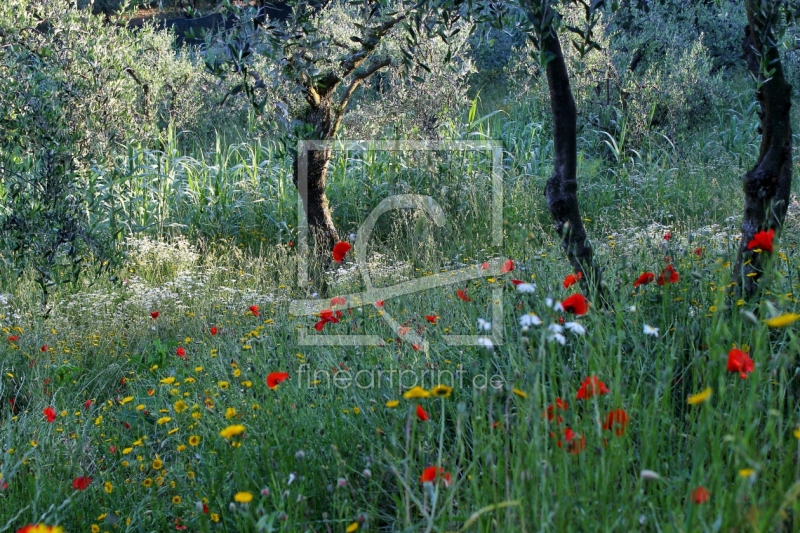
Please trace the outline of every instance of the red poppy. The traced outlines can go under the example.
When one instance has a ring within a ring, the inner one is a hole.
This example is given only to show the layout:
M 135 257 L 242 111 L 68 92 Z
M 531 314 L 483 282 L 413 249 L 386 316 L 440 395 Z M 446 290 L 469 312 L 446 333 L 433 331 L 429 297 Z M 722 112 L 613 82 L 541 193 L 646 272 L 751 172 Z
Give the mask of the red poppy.
M 83 405 L 84 409 L 87 410 L 90 408 L 93 403 L 94 402 L 90 399 L 88 399 Z
M 526 283 L 523 280 L 515 279 L 511 279 L 510 282 L 515 286 Z
M 40 347 L 40 351 L 43 352 L 47 352 L 49 347 L 45 344 Z
M 150 313 L 151 318 L 154 320 L 158 318 L 160 314 L 160 312 L 158 311 L 154 311 Z
M 338 296 L 331 299 L 331 306 L 341 305 L 345 305 L 346 304 L 346 300 L 344 297 Z
M 420 483 L 433 483 L 437 478 L 441 479 L 445 482 L 446 486 L 449 486 L 451 481 L 451 475 L 447 472 L 441 467 L 430 466 L 430 467 L 425 468 L 420 478 Z
M 671 232 L 667 231 L 663 236 L 664 240 L 669 241 L 671 238 Z
M 584 400 L 589 399 L 595 396 L 604 395 L 610 392 L 606 385 L 595 376 L 591 376 L 584 379 L 577 393 L 576 398 Z
M 350 244 L 346 242 L 339 242 L 334 245 L 332 250 L 333 260 L 337 263 L 341 263 L 344 259 L 348 251 L 352 248 Z
M 745 379 L 748 373 L 752 372 L 754 369 L 754 362 L 747 353 L 737 348 L 732 348 L 728 354 L 727 371 L 739 373 L 741 379 Z
M 555 419 L 557 424 L 563 423 L 563 417 L 557 414 L 558 411 L 566 411 L 568 408 L 568 404 L 560 398 L 556 398 L 555 403 L 548 406 L 545 414 L 544 412 L 543 417 L 546 417 L 549 422 L 551 422 Z
M 748 251 L 757 248 L 770 253 L 773 252 L 773 247 L 774 229 L 770 229 L 767 231 L 761 230 L 754 235 L 753 239 L 748 242 Z
M 702 255 L 702 250 L 700 247 L 696 247 L 694 250 L 694 252 L 697 257 L 701 257 Z
M 186 356 L 186 352 L 184 348 L 182 347 L 178 347 L 176 350 L 176 354 L 178 357 L 182 357 L 182 358 Z
M 8 341 L 11 342 L 15 342 L 19 340 L 19 337 L 16 335 L 12 335 L 8 336 Z
M 578 273 L 568 275 L 564 278 L 563 283 L 563 287 L 566 289 L 578 282 L 583 277 L 582 272 L 576 272 Z
M 74 479 L 72 483 L 72 487 L 74 490 L 78 490 L 82 491 L 86 489 L 92 482 L 92 478 L 87 476 L 79 476 Z
M 481 264 L 481 269 L 484 270 L 488 270 L 490 265 L 489 264 L 488 262 L 485 262 Z
M 440 316 L 433 314 L 435 315 L 426 315 L 425 317 L 427 321 L 435 325 L 436 324 L 439 317 Z
M 672 264 L 668 264 L 667 266 L 658 277 L 657 284 L 661 286 L 667 283 L 677 283 L 680 277 L 678 273 L 673 268 Z
M 616 436 L 620 436 L 624 435 L 629 419 L 629 417 L 624 409 L 617 409 L 608 413 L 605 421 L 602 427 L 605 430 L 613 430 Z
M 334 314 L 334 311 L 329 309 L 325 309 L 320 312 L 320 320 L 315 325 L 315 329 L 321 332 L 326 323 L 338 323 L 339 319 L 342 315 L 341 311 L 337 310 Z
M 208 514 L 209 513 L 209 509 L 207 505 L 204 502 L 202 505 L 204 514 Z
M 513 271 L 515 267 L 513 260 L 509 259 L 502 264 L 501 272 L 504 274 Z
M 384 302 L 383 300 L 379 300 L 375 302 L 375 306 L 378 308 L 382 308 L 384 306 Z
M 647 284 L 655 280 L 655 274 L 651 272 L 643 272 L 637 279 L 632 286 L 636 287 Z
M 218 333 L 218 329 L 216 326 L 212 326 L 210 329 L 210 333 L 212 336 L 216 336 Z
M 460 289 L 456 291 L 457 296 L 462 300 L 466 302 L 470 302 L 473 300 L 467 295 L 466 291 Z
M 417 343 L 413 343 L 412 345 L 412 349 L 415 351 L 419 351 L 422 349 L 422 345 L 421 345 Z
M 421 405 L 417 405 L 416 408 L 416 414 L 417 418 L 421 421 L 428 421 L 429 417 L 427 413 L 422 407 Z
M 565 433 L 565 438 L 567 442 L 567 451 L 572 454 L 576 455 L 580 453 L 586 449 L 586 439 L 584 435 L 577 435 L 574 431 L 569 428 L 566 428 Z
M 710 496 L 710 492 L 702 486 L 699 486 L 693 490 L 691 494 L 691 498 L 694 503 L 699 505 L 704 503 L 708 500 Z
M 43 413 L 49 423 L 55 422 L 56 418 L 56 414 L 55 410 L 51 407 L 46 407 L 43 411 Z
M 582 294 L 576 293 L 563 300 L 561 304 L 564 311 L 578 315 L 583 315 L 587 313 L 589 308 L 588 302 Z
M 115 454 L 117 450 L 116 446 L 113 446 L 113 445 L 109 447 L 109 451 L 111 454 Z
M 290 377 L 288 373 L 284 372 L 272 372 L 267 376 L 266 381 L 267 385 L 269 389 L 276 389 L 279 384 Z
M 249 311 L 253 314 L 251 315 L 258 317 L 259 315 L 259 306 L 255 305 L 253 305 L 249 307 Z

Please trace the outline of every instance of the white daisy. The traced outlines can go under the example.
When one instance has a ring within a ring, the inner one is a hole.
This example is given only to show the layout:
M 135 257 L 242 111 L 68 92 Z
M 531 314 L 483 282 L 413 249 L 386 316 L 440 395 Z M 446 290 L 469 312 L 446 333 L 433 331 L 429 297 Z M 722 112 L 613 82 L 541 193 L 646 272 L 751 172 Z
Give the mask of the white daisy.
M 479 337 L 477 340 L 477 344 L 484 347 L 488 349 L 493 349 L 493 343 L 489 338 L 483 337 Z
M 586 333 L 586 329 L 578 322 L 566 322 L 564 325 L 566 329 L 567 329 L 574 333 L 579 335 L 583 335 Z
M 537 326 L 542 324 L 542 320 L 535 314 L 531 313 L 526 314 L 521 316 L 519 322 L 522 327 Z
M 492 328 L 492 323 L 481 318 L 478 318 L 478 326 L 479 330 L 486 331 L 490 331 Z
M 532 293 L 536 290 L 536 285 L 532 283 L 521 283 L 516 286 L 517 291 L 524 293 Z
M 653 327 L 649 325 L 645 324 L 644 323 L 643 329 L 643 333 L 647 335 L 651 335 L 655 337 L 659 337 L 659 328 Z

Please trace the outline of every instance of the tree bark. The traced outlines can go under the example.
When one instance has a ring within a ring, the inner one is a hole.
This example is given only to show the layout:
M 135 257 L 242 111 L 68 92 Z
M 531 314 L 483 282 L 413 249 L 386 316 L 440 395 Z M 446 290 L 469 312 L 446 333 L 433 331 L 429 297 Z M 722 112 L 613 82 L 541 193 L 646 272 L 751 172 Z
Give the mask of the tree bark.
M 745 0 L 748 19 L 743 44 L 744 57 L 750 70 L 761 84 L 755 95 L 760 105 L 761 142 L 758 160 L 753 168 L 746 173 L 743 182 L 745 204 L 742 225 L 742 236 L 738 252 L 735 274 L 739 287 L 739 292 L 750 298 L 757 293 L 759 279 L 762 275 L 766 252 L 756 253 L 748 248 L 748 244 L 758 231 L 773 229 L 779 233 L 786 215 L 790 194 L 792 175 L 792 133 L 790 121 L 791 89 L 785 78 L 773 31 L 770 26 L 775 20 L 760 20 L 761 15 L 753 8 L 753 0 Z M 774 69 L 772 76 L 765 81 L 758 54 L 765 53 L 769 69 Z M 768 36 L 766 43 L 761 41 L 763 35 Z
M 562 246 L 575 272 L 583 274 L 581 282 L 585 289 L 594 289 L 602 296 L 600 269 L 595 266 L 593 259 L 593 250 L 587 237 L 580 213 L 577 192 L 577 114 L 575 102 L 572 94 L 566 65 L 556 30 L 552 25 L 541 38 L 541 47 L 553 57 L 546 65 L 546 69 L 554 131 L 554 170 L 545 187 L 545 195 L 548 207 L 554 222 L 556 231 L 562 240 Z
M 304 188 L 298 179 L 298 159 L 300 154 L 296 155 L 293 161 L 293 181 L 301 195 L 308 223 L 310 233 L 313 240 L 317 257 L 329 257 L 333 246 L 340 240 L 333 222 L 326 193 L 326 184 L 328 164 L 331 156 L 331 150 L 313 150 L 308 152 L 308 171 Z M 329 139 L 332 131 L 333 115 L 330 96 L 318 98 L 309 98 L 311 104 L 304 121 L 315 128 L 314 138 L 321 140 Z

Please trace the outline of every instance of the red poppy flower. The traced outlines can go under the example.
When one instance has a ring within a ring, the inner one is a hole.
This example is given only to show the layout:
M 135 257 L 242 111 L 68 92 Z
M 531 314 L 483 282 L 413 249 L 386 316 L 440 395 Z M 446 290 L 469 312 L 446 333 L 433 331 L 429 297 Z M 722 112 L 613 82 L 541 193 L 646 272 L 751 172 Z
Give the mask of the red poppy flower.
M 412 349 L 415 351 L 419 351 L 422 349 L 422 345 L 421 345 L 417 343 L 413 343 L 412 345 Z
M 339 242 L 334 245 L 332 250 L 333 260 L 337 263 L 341 263 L 344 259 L 348 251 L 352 248 L 350 244 L 346 242 Z
M 602 427 L 605 430 L 613 430 L 616 436 L 620 436 L 624 435 L 629 419 L 629 417 L 624 409 L 617 409 L 608 413 L 605 421 Z
M 93 403 L 94 402 L 90 399 L 88 399 L 83 405 L 84 409 L 87 410 L 90 408 Z
M 178 357 L 182 357 L 182 358 L 186 356 L 186 352 L 184 348 L 182 347 L 178 347 L 176 350 L 176 354 Z
M 513 271 L 515 267 L 513 260 L 509 259 L 509 260 L 505 261 L 503 265 L 502 264 L 501 272 L 504 274 Z
M 429 417 L 427 413 L 422 407 L 421 405 L 417 405 L 416 408 L 416 414 L 417 418 L 421 421 L 428 421 Z
M 748 251 L 757 248 L 770 253 L 773 252 L 773 247 L 774 229 L 770 229 L 767 231 L 761 230 L 754 235 L 753 239 L 748 242 Z
M 158 318 L 160 314 L 160 312 L 158 311 L 154 311 L 150 313 L 151 318 L 154 320 Z
M 523 280 L 515 279 L 511 279 L 510 282 L 515 286 L 526 283 Z
M 8 336 L 8 341 L 11 342 L 15 342 L 19 340 L 19 337 L 16 335 L 12 335 Z
M 202 505 L 204 514 L 208 514 L 209 513 L 209 509 L 207 505 L 204 502 Z
M 92 478 L 87 476 L 79 476 L 74 479 L 72 483 L 72 487 L 74 490 L 78 490 L 82 491 L 86 489 L 92 482 Z
M 109 451 L 111 454 L 115 454 L 117 450 L 116 446 L 113 446 L 113 445 L 109 447 Z
M 379 300 L 375 302 L 375 306 L 378 308 L 382 308 L 384 306 L 384 302 L 383 300 Z
M 563 300 L 561 304 L 564 311 L 578 315 L 583 315 L 587 313 L 589 308 L 588 302 L 582 294 L 576 293 Z
M 563 416 L 557 415 L 558 411 L 566 411 L 568 408 L 568 404 L 560 398 L 556 398 L 555 403 L 548 406 L 545 414 L 544 412 L 543 417 L 546 417 L 549 422 L 551 422 L 555 419 L 557 424 L 563 423 Z
M 481 264 L 481 269 L 484 270 L 488 270 L 490 265 L 489 264 L 488 262 L 485 262 Z
M 435 315 L 426 315 L 425 317 L 427 321 L 435 325 L 436 324 L 439 317 L 440 316 L 433 314 Z
M 741 379 L 745 379 L 748 373 L 752 372 L 754 369 L 754 362 L 748 354 L 737 348 L 732 348 L 728 354 L 727 371 L 739 373 Z
M 564 278 L 563 283 L 563 287 L 566 289 L 573 285 L 582 279 L 582 272 L 576 272 L 578 273 L 568 275 Z
M 331 306 L 341 305 L 345 305 L 346 304 L 346 300 L 344 297 L 338 296 L 331 299 Z
M 574 431 L 569 428 L 566 428 L 565 433 L 565 438 L 567 442 L 567 446 L 566 450 L 571 454 L 576 455 L 580 453 L 586 449 L 586 439 L 584 435 L 577 435 Z
M 643 272 L 637 279 L 632 286 L 636 287 L 647 284 L 655 280 L 655 274 L 651 272 Z
M 668 264 L 667 266 L 658 277 L 657 284 L 661 286 L 667 283 L 677 283 L 680 277 L 671 264 Z
M 456 291 L 457 296 L 462 300 L 466 302 L 470 302 L 473 300 L 467 295 L 466 291 L 460 289 Z
M 51 407 L 46 407 L 43 411 L 43 413 L 49 423 L 55 422 L 56 418 L 56 414 L 55 410 Z
M 669 241 L 671 238 L 671 232 L 667 231 L 663 236 L 664 240 Z
M 708 500 L 710 496 L 710 492 L 702 486 L 698 486 L 698 487 L 694 489 L 691 493 L 691 498 L 694 503 L 699 505 L 704 503 Z
M 444 481 L 446 486 L 449 486 L 451 481 L 451 475 L 447 472 L 441 467 L 430 466 L 430 467 L 425 468 L 420 478 L 420 483 L 432 483 L 438 478 Z
M 326 323 L 338 323 L 339 319 L 342 315 L 341 311 L 337 310 L 334 314 L 334 311 L 329 309 L 325 309 L 320 312 L 320 321 L 315 324 L 315 329 L 321 332 Z
M 212 336 L 216 336 L 218 333 L 218 329 L 216 326 L 212 326 L 210 329 L 210 333 Z
M 610 392 L 606 385 L 595 376 L 590 376 L 583 380 L 575 398 L 584 400 L 589 399 L 595 396 L 604 395 Z
M 702 250 L 700 247 L 696 247 L 694 250 L 694 252 L 697 257 L 701 257 L 702 255 Z
M 267 376 L 266 381 L 267 385 L 269 389 L 276 389 L 279 384 L 290 377 L 288 373 L 284 372 L 272 372 Z
M 47 352 L 49 347 L 45 344 L 40 347 L 40 351 L 43 352 Z
M 259 315 L 259 306 L 255 305 L 253 305 L 249 307 L 249 311 L 251 312 L 253 316 L 258 317 Z

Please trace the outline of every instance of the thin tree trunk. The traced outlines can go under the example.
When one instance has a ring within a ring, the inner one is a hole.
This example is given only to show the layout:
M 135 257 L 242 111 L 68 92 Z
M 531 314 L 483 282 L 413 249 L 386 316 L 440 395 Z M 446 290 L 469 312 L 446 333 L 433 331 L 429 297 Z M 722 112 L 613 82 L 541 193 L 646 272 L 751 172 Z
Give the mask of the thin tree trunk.
M 541 45 L 544 51 L 552 55 L 552 59 L 547 63 L 546 68 L 554 130 L 554 170 L 552 175 L 547 181 L 545 189 L 547 204 L 555 225 L 555 229 L 562 240 L 562 246 L 575 272 L 582 272 L 584 288 L 592 288 L 602 295 L 600 270 L 594 265 L 592 248 L 586 234 L 580 213 L 577 192 L 577 114 L 575 102 L 571 90 L 567 69 L 556 30 L 551 27 L 541 40 Z
M 761 33 L 776 20 L 765 21 L 753 10 L 753 0 L 746 0 L 745 5 L 748 18 L 743 45 L 744 57 L 750 70 L 763 83 L 755 95 L 760 105 L 760 116 L 762 137 L 757 163 L 743 178 L 745 205 L 742 223 L 742 237 L 739 248 L 735 273 L 741 293 L 749 297 L 755 295 L 758 289 L 758 280 L 762 274 L 766 252 L 756 253 L 748 248 L 748 244 L 758 231 L 773 229 L 780 232 L 787 211 L 790 194 L 792 174 L 792 133 L 790 121 L 791 89 L 785 78 L 778 50 L 774 43 L 774 33 L 768 28 L 768 44 L 763 43 Z M 767 63 L 774 72 L 765 83 L 758 55 L 763 51 L 766 55 Z

